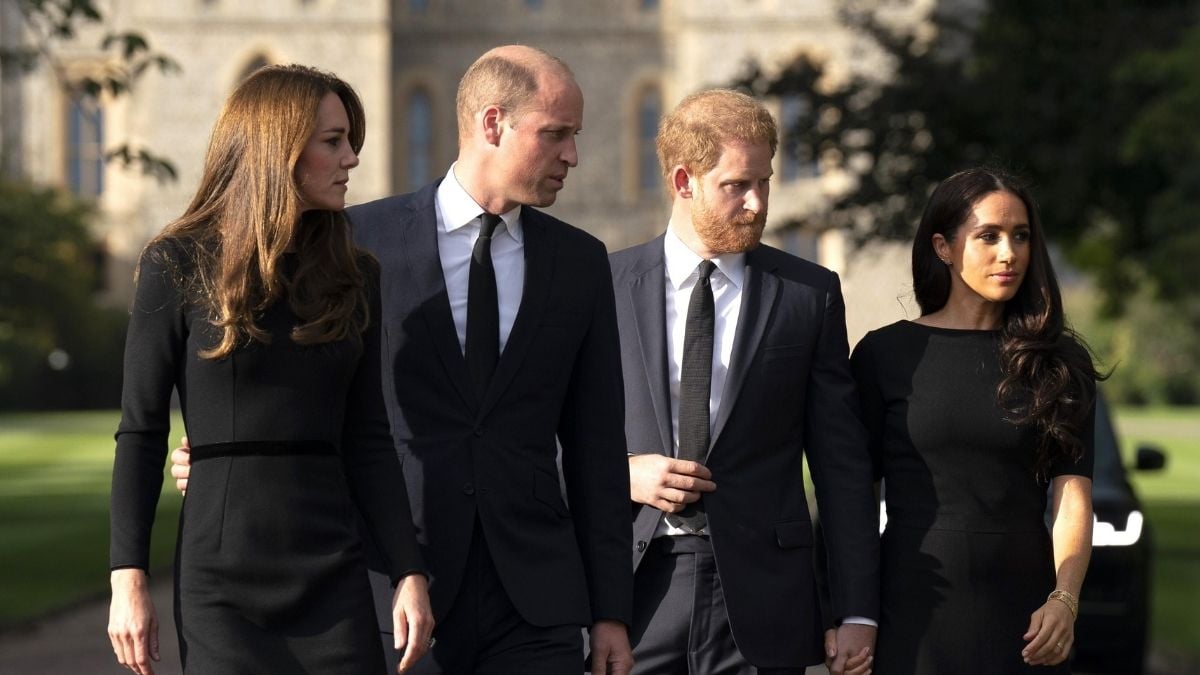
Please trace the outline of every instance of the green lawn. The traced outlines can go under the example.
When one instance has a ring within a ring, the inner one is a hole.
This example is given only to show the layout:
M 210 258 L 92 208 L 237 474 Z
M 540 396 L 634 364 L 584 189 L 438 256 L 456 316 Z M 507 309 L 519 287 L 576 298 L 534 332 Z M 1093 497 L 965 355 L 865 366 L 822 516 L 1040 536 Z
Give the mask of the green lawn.
M 117 412 L 95 412 L 0 414 L 0 571 L 0 627 L 16 624 L 87 598 L 105 596 L 108 589 L 108 509 L 114 433 L 119 417 Z M 152 566 L 167 569 L 172 559 L 180 499 L 173 489 L 165 489 L 157 514 L 152 551 Z M 177 418 L 172 429 L 183 429 Z
M 1131 464 L 1137 445 L 1154 444 L 1167 453 L 1167 466 L 1164 472 L 1131 473 L 1131 477 L 1144 503 L 1148 518 L 1155 528 L 1156 544 L 1155 578 L 1152 634 L 1157 646 L 1182 655 L 1193 663 L 1200 663 L 1200 617 L 1195 613 L 1200 604 L 1200 495 L 1200 408 L 1124 408 L 1118 410 L 1116 417 L 1124 455 Z

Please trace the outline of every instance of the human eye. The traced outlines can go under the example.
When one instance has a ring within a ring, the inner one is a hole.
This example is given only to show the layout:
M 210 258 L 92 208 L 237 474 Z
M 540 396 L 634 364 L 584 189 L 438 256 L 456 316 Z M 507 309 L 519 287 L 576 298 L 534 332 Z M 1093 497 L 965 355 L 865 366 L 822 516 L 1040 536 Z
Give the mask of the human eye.
M 1021 229 L 1014 233 L 1014 240 L 1021 242 L 1028 242 L 1031 238 L 1031 230 L 1027 229 Z
M 981 240 L 987 243 L 993 243 L 997 242 L 999 238 L 997 234 L 993 231 L 989 230 L 985 230 L 980 233 L 978 237 Z

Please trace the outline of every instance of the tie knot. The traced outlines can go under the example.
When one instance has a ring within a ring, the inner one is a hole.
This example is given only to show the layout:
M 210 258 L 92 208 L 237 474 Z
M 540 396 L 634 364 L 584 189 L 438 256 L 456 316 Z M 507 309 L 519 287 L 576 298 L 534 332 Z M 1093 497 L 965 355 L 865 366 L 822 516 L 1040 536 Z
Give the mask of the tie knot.
M 480 236 L 483 237 L 490 238 L 501 221 L 500 216 L 485 212 L 481 216 L 481 225 Z
M 707 283 L 712 273 L 716 268 L 716 265 L 711 260 L 705 259 L 698 265 L 698 283 L 703 284 Z

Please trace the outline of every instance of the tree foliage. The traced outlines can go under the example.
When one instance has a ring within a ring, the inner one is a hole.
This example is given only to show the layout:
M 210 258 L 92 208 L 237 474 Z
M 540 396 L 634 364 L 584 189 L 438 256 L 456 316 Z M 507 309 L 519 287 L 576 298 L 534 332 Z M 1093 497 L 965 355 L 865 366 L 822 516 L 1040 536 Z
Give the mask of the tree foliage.
M 932 18 L 937 34 L 931 43 L 883 25 L 872 10 L 850 1 L 842 3 L 843 22 L 879 44 L 894 68 L 894 76 L 876 79 L 861 75 L 828 87 L 824 65 L 804 56 L 775 78 L 753 67 L 739 84 L 763 96 L 801 96 L 809 102 L 800 118 L 783 120 L 798 147 L 783 149 L 819 157 L 823 170 L 848 172 L 850 189 L 833 197 L 830 212 L 814 215 L 812 225 L 846 227 L 859 237 L 911 237 L 927 196 L 937 181 L 963 168 L 986 162 L 1019 172 L 1032 180 L 1047 230 L 1074 263 L 1093 273 L 1107 300 L 1106 311 L 1119 314 L 1125 301 L 1147 282 L 1166 298 L 1200 297 L 1195 284 L 1187 283 L 1185 263 L 1200 255 L 1200 236 L 1193 225 L 1200 213 L 1200 127 L 1200 37 L 1196 0 L 992 0 L 977 18 L 949 13 L 957 3 L 941 3 Z
M 89 207 L 60 191 L 0 179 L 0 276 L 0 408 L 65 408 L 113 406 L 119 402 L 121 353 L 126 316 L 123 311 L 99 307 L 92 300 L 100 278 L 98 250 L 88 228 Z

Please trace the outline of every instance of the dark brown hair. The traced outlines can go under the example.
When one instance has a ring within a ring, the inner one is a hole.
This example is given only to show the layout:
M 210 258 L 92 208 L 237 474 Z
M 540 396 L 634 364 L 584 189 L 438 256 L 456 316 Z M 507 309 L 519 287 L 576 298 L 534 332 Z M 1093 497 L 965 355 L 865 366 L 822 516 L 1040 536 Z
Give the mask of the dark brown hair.
M 348 141 L 357 154 L 365 137 L 365 117 L 361 102 L 349 84 L 332 75 L 306 66 L 286 65 L 260 68 L 240 84 L 226 101 L 212 133 L 198 190 L 184 213 L 146 246 L 149 251 L 165 240 L 182 244 L 196 263 L 194 272 L 185 280 L 189 301 L 207 309 L 210 322 L 220 331 L 220 342 L 199 354 L 204 358 L 221 359 L 246 340 L 268 342 L 271 337 L 256 324 L 255 317 L 284 296 L 300 320 L 290 337 L 298 344 L 320 344 L 359 335 L 368 321 L 366 285 L 358 260 L 364 255 L 354 247 L 343 212 L 303 209 L 294 170 L 302 152 L 316 128 L 318 106 L 331 91 L 339 97 L 349 118 Z M 282 259 L 286 251 L 295 251 L 298 263 L 291 275 L 284 275 Z

